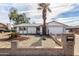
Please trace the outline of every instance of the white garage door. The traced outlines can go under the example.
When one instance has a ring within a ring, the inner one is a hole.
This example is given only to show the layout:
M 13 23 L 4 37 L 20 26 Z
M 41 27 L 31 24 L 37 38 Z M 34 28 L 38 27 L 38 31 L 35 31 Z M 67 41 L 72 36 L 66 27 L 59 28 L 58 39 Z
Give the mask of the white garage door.
M 50 27 L 48 28 L 49 30 L 49 34 L 60 34 L 64 33 L 64 31 L 63 27 Z
M 36 27 L 28 27 L 28 34 L 36 34 Z

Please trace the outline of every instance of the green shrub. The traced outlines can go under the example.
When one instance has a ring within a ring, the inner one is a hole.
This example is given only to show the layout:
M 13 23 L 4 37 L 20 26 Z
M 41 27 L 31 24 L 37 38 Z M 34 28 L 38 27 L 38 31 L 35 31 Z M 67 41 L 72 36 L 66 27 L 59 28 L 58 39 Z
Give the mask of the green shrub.
M 14 32 L 12 32 L 10 38 L 16 38 L 18 35 L 18 33 Z

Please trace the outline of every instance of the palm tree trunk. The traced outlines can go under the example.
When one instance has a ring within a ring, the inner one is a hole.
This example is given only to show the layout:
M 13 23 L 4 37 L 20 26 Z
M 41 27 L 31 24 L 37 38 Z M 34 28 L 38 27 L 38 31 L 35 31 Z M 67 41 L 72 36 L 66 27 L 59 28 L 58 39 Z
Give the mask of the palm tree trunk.
M 45 34 L 46 36 L 46 14 L 47 12 L 45 8 L 44 8 L 42 13 L 43 15 L 42 14 L 43 22 L 43 31 L 42 31 L 44 36 Z

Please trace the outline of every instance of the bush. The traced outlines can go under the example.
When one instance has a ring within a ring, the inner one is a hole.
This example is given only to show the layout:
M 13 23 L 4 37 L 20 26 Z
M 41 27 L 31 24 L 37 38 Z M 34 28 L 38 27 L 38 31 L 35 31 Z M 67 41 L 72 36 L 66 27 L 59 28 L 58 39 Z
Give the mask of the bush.
M 12 32 L 10 38 L 16 38 L 18 35 L 18 33 L 14 32 Z

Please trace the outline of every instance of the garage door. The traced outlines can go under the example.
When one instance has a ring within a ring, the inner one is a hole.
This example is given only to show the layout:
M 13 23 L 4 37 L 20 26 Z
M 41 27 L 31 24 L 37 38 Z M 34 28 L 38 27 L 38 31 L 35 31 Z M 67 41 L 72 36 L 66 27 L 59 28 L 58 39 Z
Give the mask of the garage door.
M 36 27 L 28 27 L 28 34 L 36 34 Z
M 50 27 L 48 28 L 49 34 L 60 34 L 64 33 L 63 27 Z

